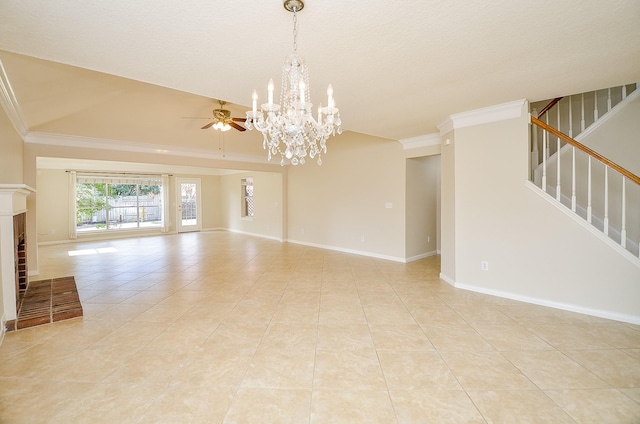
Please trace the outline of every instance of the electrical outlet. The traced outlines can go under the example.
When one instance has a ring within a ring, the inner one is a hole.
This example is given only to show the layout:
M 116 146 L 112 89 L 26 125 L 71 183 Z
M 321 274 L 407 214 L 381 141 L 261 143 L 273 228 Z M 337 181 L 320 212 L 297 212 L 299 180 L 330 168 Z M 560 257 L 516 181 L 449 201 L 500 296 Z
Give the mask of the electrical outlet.
M 430 236 L 427 237 L 427 241 L 429 244 L 430 240 Z
M 365 242 L 365 236 L 363 235 L 361 235 L 361 242 Z
M 489 262 L 487 261 L 481 261 L 481 270 L 484 271 L 488 271 L 489 269 Z

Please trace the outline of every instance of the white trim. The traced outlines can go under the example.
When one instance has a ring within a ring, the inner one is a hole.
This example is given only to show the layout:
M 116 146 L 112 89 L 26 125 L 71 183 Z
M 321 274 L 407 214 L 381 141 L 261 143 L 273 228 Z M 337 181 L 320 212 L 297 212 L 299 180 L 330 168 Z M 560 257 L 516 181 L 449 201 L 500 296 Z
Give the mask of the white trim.
M 29 277 L 36 276 L 40 274 L 39 269 L 29 269 L 28 274 Z M 38 243 L 37 243 L 38 245 L 40 244 Z
M 6 331 L 6 315 L 3 311 L 2 317 L 0 319 L 0 346 L 2 345 Z
M 225 228 L 223 230 L 233 233 L 251 236 L 261 238 L 282 242 L 284 241 L 281 237 L 271 236 L 255 233 L 248 232 L 240 230 Z
M 454 130 L 454 125 L 453 121 L 451 117 L 447 117 L 444 121 L 437 125 L 437 127 L 441 136 L 442 136 Z
M 617 313 L 597 309 L 587 308 L 581 306 L 525 296 L 466 284 L 459 283 L 455 283 L 454 287 L 470 291 L 499 297 L 547 307 L 608 319 L 640 325 L 640 316 Z
M 78 239 L 67 239 L 47 241 L 38 241 L 37 246 L 43 246 L 89 242 L 98 241 L 103 241 L 142 237 L 151 237 L 177 234 L 177 232 L 175 231 L 163 233 L 159 231 L 154 231 L 146 229 L 137 229 L 133 230 L 118 230 L 100 233 L 80 233 Z
M 22 111 L 15 95 L 2 61 L 0 59 L 0 104 L 5 111 L 9 119 L 19 136 L 24 140 L 28 133 L 28 127 L 24 119 Z
M 26 143 L 67 147 L 97 149 L 123 152 L 121 151 L 173 156 L 177 156 L 223 160 L 228 161 L 262 163 L 269 164 L 266 157 L 249 155 L 230 155 L 215 151 L 204 149 L 185 148 L 172 146 L 126 141 L 111 139 L 56 134 L 52 133 L 29 132 L 24 139 Z
M 441 272 L 439 275 L 439 278 L 444 281 L 450 285 L 454 287 L 456 287 L 455 281 L 453 279 L 446 275 Z
M 29 210 L 26 209 L 20 209 L 12 211 L 8 211 L 3 209 L 0 209 L 0 216 L 11 216 L 11 217 L 25 213 Z
M 202 222 L 203 218 L 202 211 L 201 184 L 202 186 L 201 178 L 187 178 L 179 177 L 174 179 L 175 189 L 175 197 L 176 229 L 178 233 L 193 232 L 198 232 L 202 230 Z M 195 185 L 196 193 L 195 192 L 196 208 L 196 221 L 195 225 L 183 225 L 182 212 L 182 184 L 191 184 Z
M 399 257 L 378 254 L 370 252 L 356 250 L 338 247 L 306 242 L 297 240 L 288 239 L 287 242 L 301 245 L 319 248 L 329 250 L 352 254 L 393 261 L 396 262 L 406 263 L 406 259 Z
M 432 251 L 406 258 L 406 263 L 411 262 L 425 258 L 437 255 L 438 254 L 436 250 Z
M 621 248 L 631 253 L 632 257 L 637 258 L 634 254 L 634 250 L 640 248 L 637 242 L 628 237 L 626 239 L 627 248 L 622 248 L 621 243 L 615 242 L 616 238 L 621 239 L 621 232 L 610 223 L 608 236 L 605 235 L 608 239 L 614 241 L 615 244 Z M 585 207 L 581 205 L 576 205 L 576 212 L 571 211 L 569 206 L 571 202 L 570 197 L 561 193 L 561 197 L 563 200 L 559 202 L 565 209 L 563 210 L 577 216 L 584 222 L 589 223 L 586 220 L 587 211 Z M 604 235 L 603 231 L 599 229 L 600 227 L 604 228 L 604 223 L 603 219 L 594 213 L 592 213 L 592 221 L 589 227 Z M 556 195 L 556 186 L 548 186 L 546 193 L 548 198 L 546 200 L 557 205 L 558 202 L 555 197 Z M 541 191 L 543 190 L 534 183 L 532 183 Z
M 636 257 L 630 252 L 619 244 L 607 236 L 601 231 L 589 223 L 577 214 L 553 198 L 552 198 L 540 188 L 530 181 L 526 180 L 524 185 L 547 202 L 552 205 L 593 234 L 616 251 L 630 262 L 640 268 L 640 258 Z
M 440 124 L 437 127 L 442 135 L 456 129 L 517 118 L 522 116 L 523 108 L 527 101 L 526 98 L 514 101 L 500 104 L 459 113 L 451 115 Z
M 439 145 L 441 142 L 439 133 L 432 133 L 424 135 L 410 138 L 397 140 L 402 144 L 404 150 L 406 150 L 418 148 Z
M 36 192 L 37 191 L 33 188 L 25 184 L 0 184 L 0 191 L 5 192 L 14 192 L 22 194 L 28 195 L 32 192 Z
M 170 176 L 182 174 L 187 175 L 229 175 L 247 172 L 246 170 L 217 168 L 208 168 L 199 166 L 177 165 L 173 165 L 153 163 L 129 162 L 67 158 L 38 156 L 36 159 L 36 168 L 41 169 L 74 170 L 79 172 L 84 171 L 98 171 L 108 173 L 112 172 L 168 174 Z

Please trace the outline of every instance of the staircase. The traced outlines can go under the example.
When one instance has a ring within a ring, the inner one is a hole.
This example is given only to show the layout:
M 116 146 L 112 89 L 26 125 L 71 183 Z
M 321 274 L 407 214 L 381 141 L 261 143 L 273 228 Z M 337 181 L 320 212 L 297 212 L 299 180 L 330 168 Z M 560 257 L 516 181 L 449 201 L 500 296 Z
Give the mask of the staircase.
M 531 167 L 530 180 L 552 199 L 586 221 L 590 226 L 603 234 L 640 265 L 640 178 L 637 170 L 631 171 L 585 145 L 586 141 L 591 145 L 598 134 L 598 128 L 613 124 L 613 116 L 622 116 L 624 110 L 640 100 L 640 92 L 636 83 L 531 104 L 531 136 L 530 163 Z M 632 158 L 630 163 L 640 164 L 640 157 Z M 607 143 L 615 143 L 621 140 L 606 140 Z

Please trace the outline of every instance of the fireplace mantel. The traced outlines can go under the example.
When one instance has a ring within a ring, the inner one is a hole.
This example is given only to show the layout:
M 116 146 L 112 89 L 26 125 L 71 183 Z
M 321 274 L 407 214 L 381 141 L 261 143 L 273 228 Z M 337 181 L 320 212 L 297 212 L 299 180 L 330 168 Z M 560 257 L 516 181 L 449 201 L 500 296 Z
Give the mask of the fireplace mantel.
M 15 320 L 17 315 L 16 306 L 16 283 L 14 263 L 14 216 L 23 213 L 27 211 L 27 196 L 36 190 L 26 184 L 0 184 L 0 279 L 2 294 L 3 309 L 4 313 L 0 317 L 2 327 L 0 331 L 4 330 L 5 322 Z
M 26 199 L 29 194 L 36 191 L 33 188 L 24 184 L 0 184 L 0 216 L 8 215 L 12 216 L 26 211 Z

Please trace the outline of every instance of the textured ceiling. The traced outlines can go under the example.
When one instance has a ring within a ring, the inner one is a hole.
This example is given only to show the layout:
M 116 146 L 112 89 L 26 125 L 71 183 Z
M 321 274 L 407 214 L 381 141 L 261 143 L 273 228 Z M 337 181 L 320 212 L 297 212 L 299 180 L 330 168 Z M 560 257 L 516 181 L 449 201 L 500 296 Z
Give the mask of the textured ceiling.
M 640 81 L 640 2 L 625 0 L 541 0 L 387 1 L 308 0 L 298 16 L 298 52 L 309 62 L 312 103 L 326 102 L 325 87 L 332 82 L 344 129 L 391 139 L 400 139 L 429 134 L 450 114 L 524 98 L 532 101 Z M 3 0 L 0 6 L 0 58 L 4 63 L 30 130 L 72 132 L 87 136 L 148 141 L 152 138 L 171 144 L 181 132 L 194 135 L 193 147 L 199 147 L 198 133 L 177 116 L 209 114 L 214 97 L 234 103 L 234 114 L 242 114 L 250 105 L 254 87 L 264 100 L 269 77 L 279 82 L 282 63 L 292 48 L 292 17 L 278 0 L 220 1 L 83 0 L 47 1 Z M 261 140 L 256 133 L 246 134 L 252 140 Z

